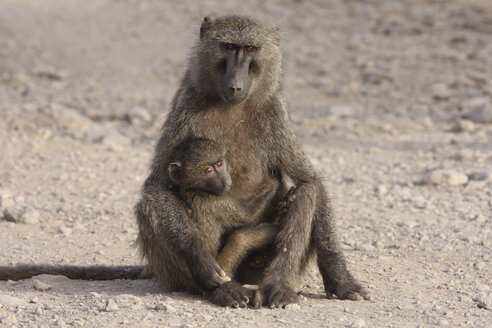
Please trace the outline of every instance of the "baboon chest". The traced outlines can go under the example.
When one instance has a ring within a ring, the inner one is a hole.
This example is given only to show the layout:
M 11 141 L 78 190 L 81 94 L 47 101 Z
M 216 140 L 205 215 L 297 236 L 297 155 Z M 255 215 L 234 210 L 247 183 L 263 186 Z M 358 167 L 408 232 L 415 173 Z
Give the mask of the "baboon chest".
M 198 116 L 195 132 L 196 136 L 210 139 L 225 146 L 228 152 L 228 169 L 231 175 L 232 181 L 231 195 L 255 217 L 266 207 L 278 188 L 278 180 L 269 173 L 267 155 L 269 151 L 263 139 L 262 132 L 258 128 L 252 117 L 242 110 L 210 110 Z

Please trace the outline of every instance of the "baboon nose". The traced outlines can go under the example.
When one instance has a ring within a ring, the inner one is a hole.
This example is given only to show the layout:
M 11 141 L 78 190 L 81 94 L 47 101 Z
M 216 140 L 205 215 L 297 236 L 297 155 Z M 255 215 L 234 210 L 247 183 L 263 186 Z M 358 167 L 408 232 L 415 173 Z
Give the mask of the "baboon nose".
M 241 87 L 230 87 L 229 89 L 232 93 L 233 94 L 240 92 L 242 89 Z

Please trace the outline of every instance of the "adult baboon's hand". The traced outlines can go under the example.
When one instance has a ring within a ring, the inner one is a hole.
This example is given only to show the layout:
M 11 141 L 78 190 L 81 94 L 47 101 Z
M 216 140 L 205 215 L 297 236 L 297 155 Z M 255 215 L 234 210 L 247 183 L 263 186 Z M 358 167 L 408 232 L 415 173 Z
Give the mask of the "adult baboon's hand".
M 211 254 L 203 241 L 196 237 L 189 245 L 188 249 L 185 250 L 189 269 L 196 283 L 205 291 L 209 291 L 216 288 L 225 282 L 230 281 L 230 279 L 221 268 Z
M 240 284 L 236 282 L 227 282 L 218 287 L 214 290 L 210 292 L 206 295 L 209 300 L 213 303 L 217 305 L 236 308 L 240 307 L 245 308 L 253 297 L 253 291 L 244 287 Z

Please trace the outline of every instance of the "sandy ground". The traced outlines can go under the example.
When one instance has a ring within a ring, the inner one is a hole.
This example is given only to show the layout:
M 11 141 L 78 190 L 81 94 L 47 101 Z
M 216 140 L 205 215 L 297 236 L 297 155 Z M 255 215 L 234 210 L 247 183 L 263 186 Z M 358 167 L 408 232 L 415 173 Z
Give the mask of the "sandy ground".
M 321 277 L 313 265 L 300 286 L 302 301 L 285 309 L 228 309 L 216 307 L 197 296 L 163 291 L 155 280 L 95 282 L 69 280 L 63 277 L 45 276 L 17 282 L 0 282 L 0 327 L 74 327 L 124 326 L 153 327 L 269 327 L 273 326 L 312 327 L 418 327 L 441 326 L 492 327 L 492 261 L 492 2 L 484 0 L 382 1 L 201 1 L 126 0 L 56 1 L 2 0 L 0 4 L 0 219 L 0 265 L 24 262 L 63 264 L 140 264 L 134 244 L 137 228 L 132 209 L 147 173 L 153 147 L 204 14 L 247 14 L 280 26 L 283 33 L 284 71 L 283 87 L 300 140 L 332 194 L 340 240 L 351 269 L 372 295 L 372 301 L 356 302 L 324 299 Z

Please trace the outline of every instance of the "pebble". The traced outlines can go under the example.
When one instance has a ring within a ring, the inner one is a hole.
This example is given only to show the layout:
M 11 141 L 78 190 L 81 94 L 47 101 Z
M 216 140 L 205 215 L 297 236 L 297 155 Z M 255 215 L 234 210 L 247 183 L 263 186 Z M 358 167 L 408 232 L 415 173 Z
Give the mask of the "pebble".
M 366 325 L 365 321 L 361 319 L 358 319 L 353 322 L 352 323 L 350 327 L 357 328 L 361 328 L 366 327 Z
M 39 223 L 40 214 L 39 211 L 38 211 L 34 209 L 28 209 L 21 215 L 20 220 L 21 223 L 30 224 L 35 224 Z
M 480 293 L 476 295 L 471 299 L 476 302 L 478 307 L 484 309 L 492 309 L 492 294 L 486 293 Z
M 464 118 L 475 123 L 480 123 L 484 124 L 488 123 L 492 123 L 492 104 L 488 103 L 481 106 L 476 107 L 471 110 L 467 113 L 463 115 Z
M 49 80 L 58 81 L 63 80 L 61 79 L 66 78 L 67 74 L 66 72 L 62 71 L 50 66 L 43 66 L 36 68 L 35 73 L 38 77 L 44 78 Z
M 124 136 L 117 131 L 115 130 L 109 130 L 103 137 L 101 141 L 101 143 L 107 146 L 110 150 L 117 151 L 122 151 L 126 149 L 131 143 L 131 141 L 128 137 Z
M 156 311 L 157 310 L 163 311 L 168 313 L 172 313 L 176 312 L 176 309 L 172 306 L 163 302 L 159 302 L 155 307 Z
M 47 291 L 51 289 L 52 288 L 51 285 L 50 285 L 38 280 L 34 280 L 34 288 L 39 291 Z
M 84 133 L 88 131 L 92 128 L 93 122 L 88 118 L 81 114 L 77 111 L 73 109 L 55 103 L 50 105 L 51 109 L 51 114 L 57 125 L 65 129 L 75 132 Z
M 442 318 L 439 322 L 439 325 L 442 326 L 448 326 L 449 324 L 449 322 L 447 320 L 443 319 Z
M 492 181 L 492 174 L 488 173 L 490 172 L 480 171 L 476 171 L 472 172 L 467 175 L 469 180 L 478 181 Z
M 473 132 L 475 129 L 475 125 L 472 121 L 464 119 L 461 119 L 455 123 L 451 129 L 452 132 Z
M 1 317 L 0 318 L 0 323 L 5 324 L 13 324 L 17 323 L 17 319 L 14 314 L 9 314 L 9 315 Z
M 6 307 L 16 307 L 24 305 L 28 302 L 27 301 L 23 299 L 8 295 L 4 295 L 0 294 L 0 304 Z
M 59 232 L 65 235 L 70 235 L 72 232 L 72 228 L 65 226 L 61 226 L 58 228 L 58 232 Z
M 373 244 L 367 243 L 359 245 L 354 249 L 358 250 L 367 251 L 371 251 L 375 250 L 376 247 Z
M 4 219 L 11 222 L 29 224 L 34 224 L 39 223 L 39 219 L 40 215 L 39 211 L 36 210 L 30 207 L 19 205 L 14 205 L 4 209 Z
M 446 100 L 450 98 L 452 93 L 448 86 L 444 83 L 439 83 L 432 86 L 432 91 L 434 99 L 439 100 Z
M 288 310 L 297 310 L 301 309 L 300 305 L 296 303 L 291 303 L 293 304 L 289 304 L 285 306 L 285 309 Z
M 107 302 L 105 310 L 107 312 L 114 312 L 119 310 L 119 308 L 115 301 L 112 299 L 108 299 Z
M 128 112 L 127 117 L 131 124 L 137 124 L 147 123 L 151 121 L 152 119 L 152 115 L 145 108 L 139 107 L 135 107 L 137 108 L 133 108 Z
M 420 183 L 426 185 L 446 185 L 455 186 L 465 184 L 468 182 L 468 176 L 464 173 L 452 170 L 437 169 L 425 173 Z

